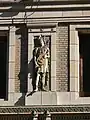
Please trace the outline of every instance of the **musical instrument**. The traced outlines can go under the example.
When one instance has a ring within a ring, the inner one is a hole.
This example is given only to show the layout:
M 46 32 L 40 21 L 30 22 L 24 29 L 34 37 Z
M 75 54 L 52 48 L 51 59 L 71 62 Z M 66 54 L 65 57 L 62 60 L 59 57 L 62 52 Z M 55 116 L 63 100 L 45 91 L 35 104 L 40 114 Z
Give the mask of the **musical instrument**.
M 42 55 L 41 53 L 37 59 L 37 64 L 40 66 L 44 65 L 45 55 L 45 53 L 42 53 Z

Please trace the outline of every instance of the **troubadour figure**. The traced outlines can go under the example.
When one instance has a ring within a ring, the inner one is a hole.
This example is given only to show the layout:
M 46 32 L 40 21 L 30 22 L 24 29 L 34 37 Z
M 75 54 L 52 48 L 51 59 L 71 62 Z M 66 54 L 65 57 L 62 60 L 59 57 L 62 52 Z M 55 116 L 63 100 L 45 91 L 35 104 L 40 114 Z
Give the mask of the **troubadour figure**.
M 45 77 L 46 79 L 46 74 L 49 73 L 49 67 L 48 62 L 49 64 L 48 60 L 49 62 L 50 53 L 48 45 L 48 42 L 45 43 L 44 39 L 43 38 L 41 34 L 39 38 L 40 42 L 40 47 L 36 47 L 34 50 L 34 61 L 35 65 L 36 79 L 36 89 L 33 91 L 38 91 L 38 85 L 40 78 L 42 83 L 42 89 L 41 87 L 42 91 L 46 91 L 45 86 L 46 88 L 46 86 L 45 82 L 46 83 L 45 79 L 46 81 Z

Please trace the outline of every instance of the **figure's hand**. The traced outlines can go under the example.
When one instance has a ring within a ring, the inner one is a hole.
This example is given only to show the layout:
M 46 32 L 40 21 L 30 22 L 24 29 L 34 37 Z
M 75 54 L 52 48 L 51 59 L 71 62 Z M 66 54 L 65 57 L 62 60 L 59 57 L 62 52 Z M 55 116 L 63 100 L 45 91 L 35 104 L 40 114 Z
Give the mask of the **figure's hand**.
M 39 67 L 39 66 L 36 62 L 35 67 L 35 68 Z

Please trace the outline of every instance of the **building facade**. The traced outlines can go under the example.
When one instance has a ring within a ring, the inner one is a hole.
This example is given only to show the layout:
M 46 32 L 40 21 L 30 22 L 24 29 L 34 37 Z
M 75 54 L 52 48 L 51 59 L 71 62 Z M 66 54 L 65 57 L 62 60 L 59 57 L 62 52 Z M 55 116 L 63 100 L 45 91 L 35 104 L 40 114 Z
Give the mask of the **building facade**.
M 89 82 L 90 58 L 89 52 L 90 44 L 90 5 L 88 0 L 47 0 L 40 0 L 14 1 L 0 1 L 0 57 L 0 64 L 1 68 L 0 75 L 1 82 L 0 87 L 0 116 L 2 120 L 11 119 L 15 120 L 22 119 L 45 120 L 43 119 L 50 120 L 57 120 L 61 119 L 66 120 L 71 119 L 76 120 L 74 119 L 81 120 L 90 119 L 90 89 L 89 85 L 90 81 Z M 41 34 L 44 39 L 49 41 L 50 58 L 49 61 L 49 73 L 47 83 L 47 91 L 43 91 L 41 90 L 33 92 L 34 87 L 33 84 L 33 76 L 35 76 L 33 69 L 33 51 L 35 47 L 35 43 L 37 46 L 37 39 Z

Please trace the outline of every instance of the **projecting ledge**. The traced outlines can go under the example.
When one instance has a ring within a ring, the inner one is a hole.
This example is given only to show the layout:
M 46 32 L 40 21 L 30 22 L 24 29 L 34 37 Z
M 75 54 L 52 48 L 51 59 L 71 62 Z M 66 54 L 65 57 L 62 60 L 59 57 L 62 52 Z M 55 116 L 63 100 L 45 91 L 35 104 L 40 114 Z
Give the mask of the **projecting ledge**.
M 57 93 L 55 92 L 44 92 L 38 91 L 40 92 L 35 92 L 32 94 L 33 93 L 28 93 L 25 98 L 25 105 L 56 105 L 57 103 Z

